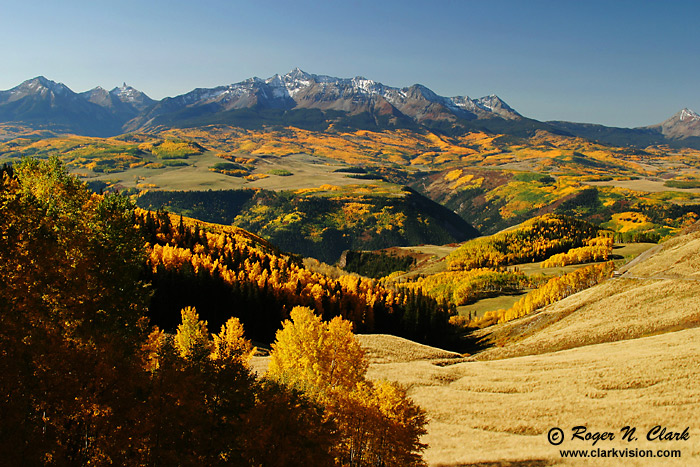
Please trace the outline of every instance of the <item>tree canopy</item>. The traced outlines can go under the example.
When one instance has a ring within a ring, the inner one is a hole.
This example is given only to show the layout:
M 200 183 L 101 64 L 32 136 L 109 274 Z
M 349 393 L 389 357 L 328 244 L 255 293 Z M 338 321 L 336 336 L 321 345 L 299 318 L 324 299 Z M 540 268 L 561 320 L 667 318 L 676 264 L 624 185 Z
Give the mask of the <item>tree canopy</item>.
M 307 324 L 307 330 L 276 344 L 277 350 L 296 345 L 313 356 L 308 387 L 256 375 L 248 364 L 255 350 L 244 334 L 242 322 L 229 315 L 214 336 L 193 306 L 182 307 L 173 334 L 151 326 L 146 316 L 149 297 L 147 244 L 159 236 L 145 237 L 130 200 L 115 194 L 95 194 L 69 174 L 57 159 L 42 161 L 28 159 L 15 169 L 3 168 L 0 174 L 0 404 L 0 454 L 7 465 L 229 465 L 252 466 L 317 465 L 414 465 L 420 463 L 421 436 L 425 422 L 423 413 L 399 388 L 365 380 L 366 360 L 351 331 L 353 325 L 339 318 L 324 323 L 307 309 L 293 310 L 292 320 Z M 194 256 L 226 245 L 199 231 Z M 249 266 L 263 276 L 265 256 Z M 184 225 L 170 228 L 185 237 Z M 315 334 L 321 341 L 307 341 Z M 179 259 L 171 254 L 169 264 Z

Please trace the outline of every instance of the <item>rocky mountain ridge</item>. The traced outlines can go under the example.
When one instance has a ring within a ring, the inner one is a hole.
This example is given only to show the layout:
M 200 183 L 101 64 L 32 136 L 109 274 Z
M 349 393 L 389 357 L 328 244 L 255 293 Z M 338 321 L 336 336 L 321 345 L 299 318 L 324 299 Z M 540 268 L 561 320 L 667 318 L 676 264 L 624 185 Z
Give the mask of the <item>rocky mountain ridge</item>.
M 609 144 L 643 147 L 653 144 L 700 147 L 700 115 L 686 108 L 662 123 L 634 129 L 570 122 L 540 122 L 523 116 L 494 94 L 478 98 L 466 96 L 443 97 L 420 84 L 402 88 L 392 87 L 364 77 L 342 78 L 307 73 L 296 67 L 286 74 L 263 79 L 255 77 L 237 83 L 211 88 L 198 88 L 185 94 L 156 101 L 126 83 L 109 91 L 99 87 L 77 94 L 66 86 L 41 76 L 28 80 L 9 90 L 0 92 L 0 123 L 21 123 L 36 129 L 44 129 L 93 136 L 111 136 L 126 132 L 174 127 L 194 127 L 212 124 L 223 124 L 246 128 L 295 127 L 324 131 L 334 128 L 349 131 L 361 129 L 376 130 L 402 128 L 418 131 L 424 129 L 449 134 L 481 131 L 518 136 L 528 136 L 539 130 L 580 137 Z

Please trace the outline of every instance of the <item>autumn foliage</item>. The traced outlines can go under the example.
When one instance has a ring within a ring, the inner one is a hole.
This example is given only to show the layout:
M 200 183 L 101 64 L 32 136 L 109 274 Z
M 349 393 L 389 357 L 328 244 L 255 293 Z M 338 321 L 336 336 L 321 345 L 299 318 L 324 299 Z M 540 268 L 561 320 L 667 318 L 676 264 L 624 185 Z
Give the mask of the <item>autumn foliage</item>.
M 487 237 L 469 241 L 448 256 L 448 265 L 450 270 L 464 270 L 485 267 L 491 268 L 519 263 L 541 261 L 553 254 L 564 252 L 572 248 L 583 246 L 586 241 L 597 236 L 599 228 L 587 222 L 564 216 L 547 214 L 529 221 L 517 228 Z
M 286 321 L 272 347 L 271 358 L 268 375 L 282 382 L 307 389 L 326 409 L 326 418 L 337 426 L 340 442 L 333 450 L 336 462 L 342 465 L 359 466 L 393 465 L 398 466 L 424 465 L 419 453 L 426 447 L 419 439 L 425 432 L 426 417 L 424 412 L 409 399 L 402 388 L 386 382 L 370 382 L 365 376 L 368 365 L 364 352 L 352 333 L 352 323 L 337 317 L 325 323 L 307 307 L 295 307 L 291 313 L 291 321 Z
M 12 465 L 85 465 L 89 462 L 105 464 L 141 450 L 134 435 L 146 429 L 147 423 L 138 415 L 144 402 L 134 394 L 135 374 L 139 373 L 138 346 L 145 336 L 146 289 L 139 279 L 141 265 L 145 259 L 142 239 L 133 227 L 126 200 L 116 196 L 94 195 L 81 183 L 66 174 L 56 159 L 41 163 L 30 160 L 12 170 L 3 170 L 0 174 L 0 353 L 0 450 L 5 464 Z
M 332 388 L 333 399 L 319 400 L 318 391 L 255 375 L 248 365 L 254 350 L 239 320 L 229 315 L 220 323 L 205 322 L 192 305 L 180 309 L 172 334 L 149 325 L 146 317 L 149 291 L 142 272 L 150 254 L 130 202 L 121 196 L 92 194 L 84 185 L 68 175 L 55 158 L 47 162 L 27 161 L 14 170 L 5 168 L 0 175 L 0 362 L 0 452 L 6 465 L 229 465 L 252 466 L 314 465 L 408 465 L 420 463 L 418 436 L 424 432 L 422 413 L 399 388 L 365 381 L 362 351 L 345 352 L 352 343 L 351 325 L 337 317 L 322 328 L 333 334 L 321 351 L 337 351 L 317 387 Z M 187 253 L 165 247 L 156 257 L 174 268 L 186 266 L 208 273 L 215 270 L 204 249 L 225 250 L 226 241 L 203 234 L 206 241 Z M 339 368 L 357 364 L 354 376 L 349 376 Z M 242 244 L 256 243 L 250 234 L 241 236 Z
M 244 230 L 199 222 L 162 213 L 154 213 L 138 210 L 134 221 L 147 240 L 148 260 L 147 280 L 153 283 L 154 293 L 150 308 L 150 314 L 154 322 L 165 329 L 173 329 L 179 319 L 179 310 L 187 306 L 195 306 L 210 323 L 219 326 L 232 316 L 239 317 L 249 335 L 260 341 L 271 342 L 275 333 L 294 306 L 309 306 L 327 321 L 338 315 L 353 323 L 357 332 L 386 332 L 429 343 L 443 342 L 449 334 L 449 317 L 453 312 L 449 305 L 422 294 L 383 286 L 372 280 L 355 275 L 345 275 L 335 278 L 306 268 L 298 258 L 283 253 L 264 240 Z
M 602 263 L 590 265 L 559 277 L 554 277 L 536 289 L 527 294 L 507 310 L 499 310 L 492 312 L 486 312 L 479 324 L 510 321 L 527 315 L 547 305 L 580 291 L 593 286 L 610 277 L 614 269 L 613 262 Z
M 602 236 L 586 241 L 587 245 L 579 248 L 573 248 L 564 253 L 555 254 L 546 260 L 542 262 L 541 267 L 545 268 L 549 267 L 564 266 L 572 264 L 581 264 L 591 262 L 608 261 L 612 255 L 613 239 L 611 236 Z
M 473 302 L 483 298 L 517 292 L 538 282 L 537 278 L 530 278 L 521 272 L 500 270 L 485 268 L 478 268 L 465 271 L 449 271 L 433 274 L 400 284 L 402 288 L 409 290 L 420 290 L 424 293 L 442 302 L 448 302 L 458 306 Z

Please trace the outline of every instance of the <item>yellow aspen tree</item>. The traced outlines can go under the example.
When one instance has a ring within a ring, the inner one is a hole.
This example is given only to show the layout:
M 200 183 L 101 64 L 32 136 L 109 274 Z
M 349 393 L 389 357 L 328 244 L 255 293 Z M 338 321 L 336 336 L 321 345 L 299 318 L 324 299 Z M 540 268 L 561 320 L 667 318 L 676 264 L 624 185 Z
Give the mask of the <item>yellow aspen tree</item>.
M 391 423 L 382 423 L 372 439 L 371 460 L 373 465 L 399 465 L 403 466 L 424 465 L 423 461 L 418 453 L 425 449 L 427 445 L 420 442 L 420 437 L 428 432 L 425 428 L 427 421 L 425 412 L 410 399 L 408 398 L 404 389 L 394 384 L 384 381 L 378 381 L 372 385 L 372 396 L 373 402 L 385 419 L 391 420 Z
M 221 328 L 220 333 L 213 336 L 213 348 L 211 358 L 224 363 L 229 362 L 237 361 L 248 367 L 251 359 L 256 349 L 249 340 L 244 337 L 244 330 L 239 318 L 231 317 Z
M 175 347 L 181 357 L 188 360 L 198 361 L 202 360 L 209 355 L 211 346 L 206 321 L 200 321 L 197 313 L 195 307 L 187 307 L 181 310 L 182 322 L 178 327 L 174 340 Z
M 408 398 L 403 390 L 388 383 L 373 384 L 365 379 L 368 363 L 364 353 L 354 336 L 351 323 L 339 317 L 325 323 L 307 307 L 295 307 L 291 313 L 291 321 L 286 321 L 277 335 L 277 341 L 273 344 L 268 375 L 277 380 L 299 386 L 314 394 L 317 400 L 325 406 L 327 419 L 332 420 L 337 427 L 341 440 L 334 450 L 336 464 L 351 466 L 411 466 L 424 465 L 419 453 L 426 447 L 418 440 L 425 432 L 426 414 Z
M 363 351 L 352 332 L 352 323 L 337 317 L 325 324 L 310 308 L 296 306 L 290 313 L 291 321 L 287 320 L 276 335 L 276 342 L 272 344 L 272 350 L 268 374 L 279 379 L 308 385 L 320 391 L 337 387 L 351 388 L 363 380 L 368 364 Z

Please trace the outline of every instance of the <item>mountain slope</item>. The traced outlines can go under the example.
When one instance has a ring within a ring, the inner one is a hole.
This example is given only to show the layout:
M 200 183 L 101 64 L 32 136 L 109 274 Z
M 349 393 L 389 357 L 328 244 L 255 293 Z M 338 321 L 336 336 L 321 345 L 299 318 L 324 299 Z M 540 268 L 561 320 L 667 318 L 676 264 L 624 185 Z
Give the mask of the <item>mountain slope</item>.
M 183 95 L 165 99 L 151 109 L 129 123 L 126 128 L 131 130 L 161 126 L 175 126 L 188 127 L 214 123 L 245 124 L 254 127 L 266 124 L 295 125 L 325 129 L 329 126 L 369 129 L 398 128 L 417 129 L 421 126 L 454 131 L 464 131 L 471 128 L 485 128 L 491 125 L 519 130 L 524 127 L 548 128 L 545 124 L 524 118 L 495 95 L 474 99 L 465 96 L 447 97 L 440 96 L 424 86 L 416 85 L 399 89 L 361 77 L 346 79 L 306 73 L 298 68 L 284 75 L 275 75 L 267 79 L 252 78 L 239 83 L 208 89 L 198 89 Z
M 622 278 L 611 280 L 554 304 L 537 314 L 489 330 L 496 346 L 470 357 L 470 361 L 446 355 L 403 357 L 410 349 L 399 354 L 386 346 L 399 346 L 397 342 L 387 343 L 368 335 L 361 342 L 373 359 L 367 376 L 372 379 L 394 381 L 410 388 L 409 396 L 428 412 L 431 420 L 424 441 L 430 445 L 424 457 L 430 466 L 456 465 L 581 465 L 581 461 L 562 458 L 560 449 L 592 450 L 591 443 L 572 438 L 572 427 L 586 425 L 588 432 L 613 431 L 616 437 L 593 446 L 606 450 L 644 450 L 639 459 L 625 460 L 625 465 L 659 465 L 657 449 L 679 449 L 683 458 L 664 459 L 663 464 L 681 466 L 698 463 L 699 440 L 658 442 L 645 436 L 655 425 L 677 432 L 697 432 L 699 412 L 697 383 L 700 373 L 697 356 L 700 351 L 700 277 L 700 223 L 692 230 L 663 244 L 647 258 L 629 266 Z M 553 446 L 547 435 L 553 427 L 560 427 L 565 435 L 561 446 Z M 639 435 L 633 443 L 621 438 L 619 429 L 626 425 L 635 428 Z M 596 459 L 595 466 L 620 465 L 619 458 Z
M 113 115 L 120 126 L 129 120 L 134 118 L 147 108 L 153 105 L 156 101 L 152 100 L 144 93 L 124 84 L 120 87 L 116 87 L 110 91 L 105 90 L 99 86 L 91 90 L 79 94 L 84 99 L 103 108 Z
M 424 456 L 429 466 L 579 466 L 583 465 L 616 466 L 696 465 L 699 459 L 700 440 L 692 435 L 688 441 L 648 441 L 645 434 L 656 425 L 667 427 L 667 431 L 681 432 L 688 426 L 691 434 L 697 432 L 700 409 L 696 382 L 700 376 L 697 356 L 700 351 L 700 328 L 619 342 L 599 344 L 540 355 L 531 355 L 494 361 L 462 362 L 458 359 L 436 356 L 434 360 L 372 359 L 368 373 L 369 379 L 395 381 L 409 388 L 409 396 L 429 413 L 428 433 L 422 440 L 430 445 Z M 565 459 L 560 454 L 560 449 L 592 450 L 643 450 L 647 458 L 627 459 L 621 463 L 619 458 L 599 458 L 589 464 L 577 459 Z M 591 446 L 592 442 L 571 439 L 572 426 L 587 425 L 589 432 L 614 431 L 615 439 Z M 361 342 L 370 355 L 392 355 L 384 349 L 385 343 L 368 336 Z M 674 459 L 648 459 L 647 448 L 655 453 L 658 449 L 681 450 L 683 457 Z M 552 446 L 546 435 L 554 427 L 560 427 L 567 436 L 561 446 Z M 621 438 L 621 428 L 626 425 L 636 427 L 638 441 L 631 443 Z M 264 366 L 256 361 L 257 369 Z
M 121 124 L 109 111 L 77 94 L 64 85 L 39 76 L 23 83 L 7 91 L 0 91 L 0 122 L 19 122 L 31 125 L 36 128 L 46 128 L 58 131 L 73 132 L 93 136 L 103 136 L 115 134 L 121 130 Z
M 621 277 L 608 280 L 596 286 L 557 302 L 530 316 L 480 331 L 475 335 L 499 345 L 474 356 L 479 361 L 545 353 L 599 343 L 624 340 L 700 326 L 700 267 L 696 259 L 700 256 L 700 224 L 696 224 L 688 232 L 664 243 L 647 257 L 623 269 Z

